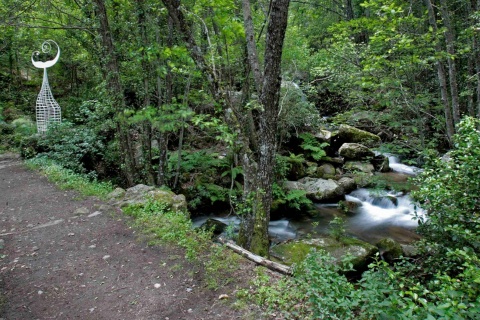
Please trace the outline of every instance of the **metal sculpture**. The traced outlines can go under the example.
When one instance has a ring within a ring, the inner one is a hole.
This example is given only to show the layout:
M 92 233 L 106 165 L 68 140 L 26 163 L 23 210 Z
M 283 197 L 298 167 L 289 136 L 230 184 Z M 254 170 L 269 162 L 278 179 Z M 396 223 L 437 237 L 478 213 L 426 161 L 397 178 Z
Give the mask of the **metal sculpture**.
M 43 62 L 41 61 L 35 61 L 34 58 L 39 58 L 41 52 L 37 51 L 33 52 L 31 58 L 33 65 L 37 68 L 44 69 L 43 80 L 41 89 L 36 101 L 36 115 L 37 129 L 38 133 L 45 133 L 50 123 L 61 123 L 61 110 L 59 105 L 54 98 L 50 89 L 48 80 L 47 69 L 55 64 L 59 59 L 60 53 L 60 49 L 57 43 L 52 40 L 46 40 L 42 45 L 42 53 L 48 53 L 51 51 L 53 43 L 57 48 L 55 59 Z

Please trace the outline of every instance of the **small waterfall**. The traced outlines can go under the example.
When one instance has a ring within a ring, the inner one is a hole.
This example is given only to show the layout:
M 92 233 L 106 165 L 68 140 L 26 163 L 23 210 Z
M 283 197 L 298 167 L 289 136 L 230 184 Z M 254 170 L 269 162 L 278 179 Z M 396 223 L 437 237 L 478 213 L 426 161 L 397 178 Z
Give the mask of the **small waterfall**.
M 401 173 L 414 176 L 415 175 L 422 171 L 421 170 L 420 168 L 414 166 L 410 166 L 400 163 L 400 161 L 398 157 L 388 154 L 383 154 L 388 157 L 389 161 L 389 165 L 391 169 L 395 172 Z
M 371 190 L 363 188 L 354 191 L 345 197 L 347 201 L 355 202 L 359 205 L 356 214 L 348 223 L 367 228 L 379 225 L 391 225 L 410 228 L 418 226 L 418 221 L 415 217 L 415 212 L 422 217 L 423 211 L 415 206 L 409 195 L 405 195 L 401 193 L 393 193 L 385 191 Z
M 285 219 L 276 220 L 270 221 L 269 226 L 269 236 L 279 242 L 284 241 L 290 239 L 294 239 L 297 237 L 297 233 L 294 227 L 291 225 L 289 220 Z M 235 234 L 239 231 L 240 225 L 240 219 L 235 216 L 226 217 L 210 216 L 203 216 L 196 219 L 193 219 L 192 223 L 194 228 L 200 227 L 210 218 L 211 218 L 226 224 L 227 225 L 234 225 Z

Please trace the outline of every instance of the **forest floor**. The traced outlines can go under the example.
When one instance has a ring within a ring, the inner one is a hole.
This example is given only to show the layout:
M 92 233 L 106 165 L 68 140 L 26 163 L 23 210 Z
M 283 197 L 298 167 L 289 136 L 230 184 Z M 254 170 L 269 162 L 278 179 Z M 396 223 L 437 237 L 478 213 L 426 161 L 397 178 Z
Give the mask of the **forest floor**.
M 27 169 L 14 154 L 0 155 L 0 319 L 166 319 L 261 319 L 260 312 L 253 306 L 234 308 L 235 290 L 240 287 L 246 287 L 254 272 L 254 266 L 246 261 L 241 263 L 234 282 L 215 291 L 205 287 L 199 265 L 187 262 L 181 249 L 170 246 L 148 246 L 135 229 L 129 226 L 129 219 L 117 209 L 109 206 L 94 197 L 84 197 L 72 190 L 61 190 L 38 173 Z

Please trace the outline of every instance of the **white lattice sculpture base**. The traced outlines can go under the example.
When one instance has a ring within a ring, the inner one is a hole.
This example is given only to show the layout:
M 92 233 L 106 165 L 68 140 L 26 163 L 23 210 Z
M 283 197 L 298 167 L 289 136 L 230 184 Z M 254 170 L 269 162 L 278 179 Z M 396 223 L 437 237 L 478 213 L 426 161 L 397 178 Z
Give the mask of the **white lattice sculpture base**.
M 32 62 L 35 67 L 44 69 L 43 80 L 41 90 L 36 101 L 36 113 L 37 129 L 38 133 L 43 133 L 47 131 L 48 127 L 51 123 L 57 123 L 61 122 L 61 110 L 59 105 L 54 98 L 49 85 L 47 72 L 47 68 L 53 66 L 58 61 L 60 54 L 60 47 L 52 40 L 47 40 L 42 45 L 42 52 L 47 53 L 51 50 L 51 43 L 55 44 L 57 48 L 57 52 L 56 57 L 52 60 L 44 62 L 34 60 L 34 56 L 38 56 L 39 52 L 37 51 L 32 54 Z

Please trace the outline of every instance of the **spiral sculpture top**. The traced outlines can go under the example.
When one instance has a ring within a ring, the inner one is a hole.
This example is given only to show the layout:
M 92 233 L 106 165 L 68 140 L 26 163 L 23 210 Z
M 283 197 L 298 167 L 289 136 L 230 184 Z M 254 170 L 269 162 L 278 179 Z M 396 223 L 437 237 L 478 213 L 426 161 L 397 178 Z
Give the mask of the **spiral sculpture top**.
M 41 68 L 45 69 L 52 66 L 59 60 L 60 54 L 60 49 L 58 45 L 55 41 L 51 40 L 45 40 L 42 45 L 42 49 L 41 49 L 43 53 L 49 53 L 52 49 L 52 42 L 57 48 L 57 52 L 55 57 L 53 60 L 49 60 L 44 62 L 40 61 L 36 61 L 35 62 L 34 57 L 38 57 L 41 53 L 38 51 L 33 52 L 31 57 L 32 63 L 36 68 Z

